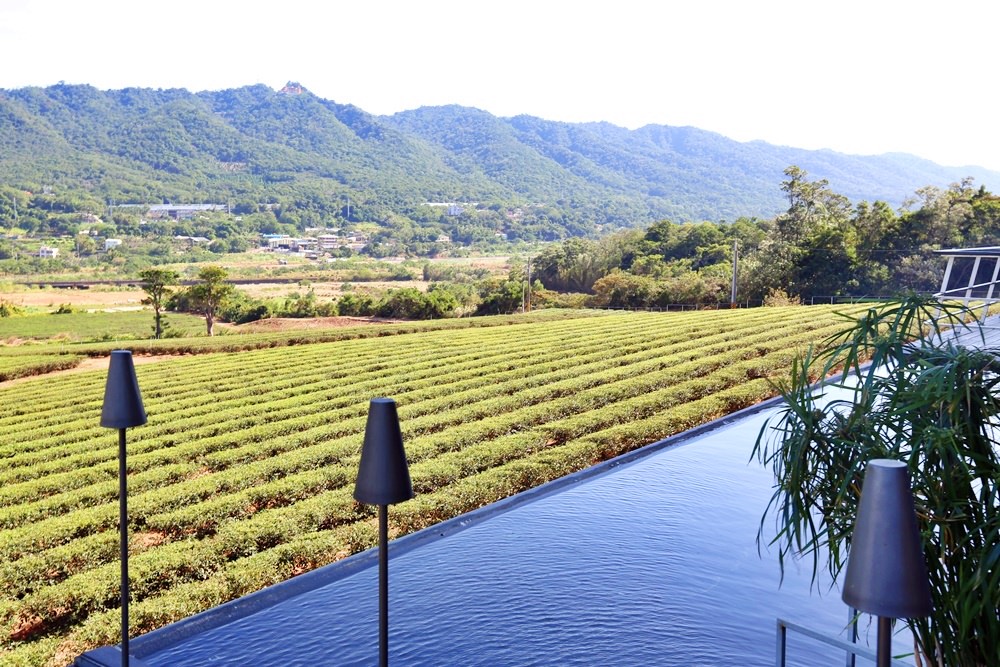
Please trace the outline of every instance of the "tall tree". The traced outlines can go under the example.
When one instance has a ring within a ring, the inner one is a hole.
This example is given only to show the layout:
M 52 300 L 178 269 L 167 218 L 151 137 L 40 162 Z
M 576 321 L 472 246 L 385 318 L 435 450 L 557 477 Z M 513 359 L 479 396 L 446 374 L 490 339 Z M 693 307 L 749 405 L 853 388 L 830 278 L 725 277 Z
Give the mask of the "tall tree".
M 591 293 L 594 282 L 616 267 L 620 266 L 622 249 L 614 242 L 602 243 L 576 238 L 571 238 L 558 245 L 549 246 L 531 261 L 533 277 L 541 281 L 548 288 L 560 291 L 582 292 Z
M 817 226 L 837 225 L 850 218 L 851 206 L 847 198 L 834 192 L 828 187 L 829 183 L 826 179 L 811 181 L 807 180 L 807 172 L 793 165 L 787 168 L 784 172 L 788 180 L 781 183 L 781 188 L 789 199 L 789 207 L 786 213 L 777 218 L 778 231 L 786 242 L 797 243 L 815 231 Z
M 152 306 L 154 313 L 154 339 L 160 339 L 166 326 L 165 319 L 163 312 L 166 301 L 172 293 L 171 286 L 178 284 L 179 276 L 176 272 L 168 269 L 150 268 L 141 271 L 140 276 L 143 282 L 141 287 L 148 296 L 142 300 L 142 304 Z
M 213 266 L 208 266 L 199 271 L 198 278 L 201 282 L 192 286 L 188 292 L 194 305 L 205 317 L 207 332 L 209 336 L 214 336 L 214 325 L 219 311 L 234 290 L 233 284 L 226 282 L 228 275 L 223 267 Z

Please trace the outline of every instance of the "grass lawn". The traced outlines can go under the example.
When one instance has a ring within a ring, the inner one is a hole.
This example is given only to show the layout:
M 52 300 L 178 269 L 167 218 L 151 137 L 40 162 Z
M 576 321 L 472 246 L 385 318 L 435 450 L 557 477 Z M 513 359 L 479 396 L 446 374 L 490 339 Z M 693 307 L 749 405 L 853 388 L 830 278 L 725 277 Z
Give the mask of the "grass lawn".
M 152 336 L 153 316 L 152 310 L 140 310 L 109 312 L 90 312 L 76 311 L 62 314 L 36 313 L 0 318 L 0 343 L 7 341 L 55 341 L 65 343 L 107 341 L 130 341 L 147 339 Z M 204 319 L 195 315 L 168 313 L 167 318 L 171 330 L 186 336 L 203 335 L 205 330 Z

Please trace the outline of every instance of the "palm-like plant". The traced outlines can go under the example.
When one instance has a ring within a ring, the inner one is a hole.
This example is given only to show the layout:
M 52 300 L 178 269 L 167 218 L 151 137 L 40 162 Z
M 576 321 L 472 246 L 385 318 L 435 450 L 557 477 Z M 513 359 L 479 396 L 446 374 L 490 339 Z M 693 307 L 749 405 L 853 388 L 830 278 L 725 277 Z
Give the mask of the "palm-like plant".
M 889 458 L 905 462 L 909 468 L 931 585 L 934 611 L 929 618 L 907 620 L 915 639 L 916 664 L 981 667 L 1000 664 L 1000 451 L 997 428 L 1000 417 L 1000 351 L 969 348 L 954 344 L 944 330 L 966 326 L 967 310 L 921 297 L 910 297 L 869 311 L 818 352 L 810 351 L 795 363 L 791 378 L 779 388 L 788 405 L 759 432 L 754 454 L 776 473 L 776 489 L 761 521 L 775 520 L 780 564 L 789 556 L 812 558 L 814 576 L 824 564 L 836 580 L 846 562 L 866 464 L 870 459 Z M 848 398 L 827 402 L 812 383 L 832 375 L 833 385 L 848 392 Z

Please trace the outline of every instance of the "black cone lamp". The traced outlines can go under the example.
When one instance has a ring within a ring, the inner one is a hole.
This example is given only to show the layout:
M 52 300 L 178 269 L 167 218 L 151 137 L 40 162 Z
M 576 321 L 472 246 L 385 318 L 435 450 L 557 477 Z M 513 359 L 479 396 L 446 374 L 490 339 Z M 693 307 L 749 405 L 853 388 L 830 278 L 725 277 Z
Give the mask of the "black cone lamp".
M 877 667 L 889 667 L 891 658 L 891 619 L 896 618 L 917 618 L 929 615 L 932 610 L 931 592 L 907 467 L 903 462 L 885 459 L 877 459 L 869 462 L 866 470 L 842 593 L 843 601 L 854 608 L 878 617 L 877 654 Z
M 126 428 L 143 425 L 147 420 L 136 376 L 131 352 L 126 350 L 115 350 L 111 355 L 100 425 L 109 428 L 117 428 L 119 433 L 119 486 L 120 528 L 121 592 L 121 667 L 129 667 L 128 609 L 129 599 L 128 558 L 127 479 L 126 452 Z
M 380 667 L 388 667 L 388 533 L 387 506 L 407 500 L 414 496 L 402 439 L 395 401 L 388 398 L 371 399 L 354 496 L 361 503 L 379 505 L 379 647 Z

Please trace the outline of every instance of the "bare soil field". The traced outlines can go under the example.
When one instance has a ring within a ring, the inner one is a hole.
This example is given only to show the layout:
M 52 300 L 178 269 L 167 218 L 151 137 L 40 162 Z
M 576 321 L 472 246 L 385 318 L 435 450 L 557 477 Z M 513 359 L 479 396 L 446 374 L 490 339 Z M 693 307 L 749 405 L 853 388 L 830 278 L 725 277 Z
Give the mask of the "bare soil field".
M 110 355 L 99 357 L 89 357 L 81 360 L 76 367 L 35 375 L 30 375 L 0 382 L 0 388 L 15 385 L 42 377 L 48 377 L 98 370 L 107 371 L 110 363 Z M 133 364 L 140 365 L 164 361 L 180 357 L 184 355 L 133 355 Z
M 317 298 L 324 299 L 338 298 L 345 293 L 343 289 L 344 281 L 338 282 L 310 282 L 307 288 L 296 284 L 255 283 L 239 285 L 239 289 L 254 298 L 266 299 L 283 297 L 295 292 L 303 294 L 312 288 Z M 428 283 L 424 281 L 413 280 L 409 281 L 387 281 L 351 282 L 353 293 L 381 293 L 389 289 L 410 288 L 415 288 L 421 291 L 426 291 Z
M 353 317 L 320 317 L 318 318 L 271 318 L 229 327 L 233 331 L 245 333 L 270 332 L 292 330 L 338 328 L 376 324 L 387 324 L 403 322 L 405 320 L 398 320 L 379 318 Z
M 92 307 L 99 308 L 140 307 L 144 293 L 140 290 L 60 289 L 29 289 L 14 291 L 0 292 L 0 300 L 23 307 L 42 308 L 51 307 L 55 308 L 62 304 L 69 304 L 78 308 Z
M 107 308 L 140 307 L 145 294 L 140 290 L 63 289 L 47 288 L 0 292 L 0 300 L 23 307 L 34 308 L 56 308 L 62 304 L 69 304 L 76 308 Z M 336 299 L 344 294 L 343 281 L 335 282 L 312 282 L 307 288 L 294 283 L 269 283 L 265 282 L 239 285 L 238 289 L 253 298 L 263 299 L 284 297 L 292 293 L 305 294 L 310 288 L 319 299 Z M 389 289 L 410 288 L 426 291 L 428 283 L 424 281 L 413 280 L 405 281 L 351 282 L 353 293 L 379 294 Z

